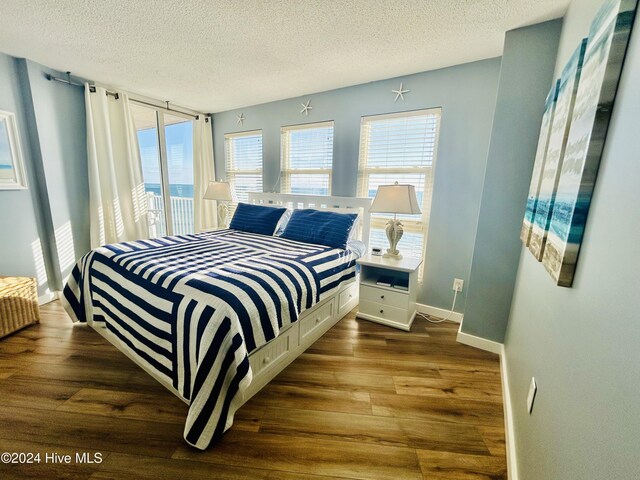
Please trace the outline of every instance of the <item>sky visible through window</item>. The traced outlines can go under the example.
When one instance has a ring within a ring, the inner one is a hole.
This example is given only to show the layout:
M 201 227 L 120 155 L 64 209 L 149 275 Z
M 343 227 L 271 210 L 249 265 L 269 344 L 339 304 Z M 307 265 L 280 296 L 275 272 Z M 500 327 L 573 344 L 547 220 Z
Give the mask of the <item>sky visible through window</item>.
M 404 235 L 398 247 L 406 257 L 421 257 L 424 253 L 428 228 L 430 197 L 440 112 L 435 110 L 409 112 L 396 114 L 364 117 L 361 125 L 359 194 L 374 198 L 379 186 L 396 183 L 415 185 L 417 199 L 423 214 L 413 215 L 396 215 L 404 224 Z M 386 248 L 387 242 L 385 231 L 387 219 L 392 217 L 388 214 L 372 214 L 371 245 Z M 422 267 L 418 276 L 422 277 Z
M 263 190 L 262 179 L 262 135 L 261 131 L 255 131 L 253 132 L 244 132 L 236 134 L 229 134 L 225 135 L 225 158 L 227 179 L 230 183 L 234 197 L 237 202 L 248 202 L 248 192 L 260 192 Z M 232 211 L 235 207 L 232 205 Z
M 167 146 L 167 162 L 170 175 L 170 186 L 171 196 L 186 197 L 193 198 L 193 144 L 192 139 L 193 131 L 192 122 L 188 121 L 169 125 L 165 129 L 165 134 Z M 153 128 L 138 131 L 138 137 L 145 187 L 145 191 L 151 191 L 159 195 L 161 188 L 161 178 L 159 156 L 157 149 L 157 130 Z
M 330 195 L 331 174 L 333 158 L 333 146 L 334 132 L 333 122 L 316 126 L 287 127 L 283 129 L 283 181 L 280 188 L 286 193 L 324 195 Z

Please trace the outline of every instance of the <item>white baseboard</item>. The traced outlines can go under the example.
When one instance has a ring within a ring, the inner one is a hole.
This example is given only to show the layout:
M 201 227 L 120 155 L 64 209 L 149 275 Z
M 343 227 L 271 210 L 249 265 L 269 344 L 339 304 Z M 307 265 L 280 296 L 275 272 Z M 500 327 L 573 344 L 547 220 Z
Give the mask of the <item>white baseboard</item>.
M 508 477 L 509 480 L 518 480 L 518 473 L 512 408 L 509 385 L 507 363 L 504 344 L 461 332 L 462 324 L 457 335 L 457 342 L 497 354 L 500 358 L 501 383 L 502 387 L 505 430 L 506 450 Z
M 508 473 L 508 480 L 518 480 L 518 472 L 514 431 L 512 407 L 510 395 L 510 391 L 507 370 L 507 363 L 504 345 L 501 343 L 500 356 L 501 381 L 502 385 L 504 418 L 505 424 L 506 450 Z
M 477 348 L 500 355 L 502 351 L 503 344 L 465 333 L 458 330 L 457 339 L 456 337 L 457 342 Z
M 416 306 L 418 312 L 421 313 L 440 318 L 445 318 L 449 315 L 450 311 L 445 309 L 428 305 L 417 303 Z M 463 319 L 463 314 L 457 312 L 453 312 L 450 316 L 448 320 L 452 321 L 456 323 L 461 323 Z
M 58 299 L 62 292 L 54 291 L 53 292 L 48 290 L 46 293 L 38 297 L 38 301 L 39 305 L 44 305 Z

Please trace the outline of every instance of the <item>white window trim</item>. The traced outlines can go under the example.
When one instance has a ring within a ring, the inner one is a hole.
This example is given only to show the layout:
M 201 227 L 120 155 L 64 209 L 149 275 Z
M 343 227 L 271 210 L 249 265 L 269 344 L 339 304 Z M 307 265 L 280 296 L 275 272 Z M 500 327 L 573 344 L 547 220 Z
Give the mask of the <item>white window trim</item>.
M 329 127 L 334 128 L 334 121 L 320 122 L 287 126 L 281 127 L 281 174 L 280 193 L 291 193 L 291 178 L 292 174 L 307 174 L 311 175 L 316 174 L 328 175 L 328 195 L 331 195 L 332 189 L 333 153 L 334 143 L 332 140 L 332 164 L 331 168 L 313 168 L 315 169 L 306 168 L 294 169 L 289 167 L 289 143 L 287 140 L 288 133 L 292 131 Z
M 421 233 L 424 237 L 421 255 L 424 260 L 427 245 L 430 215 L 432 202 L 434 174 L 437 161 L 439 138 L 442 116 L 442 108 L 435 108 L 387 114 L 365 116 L 361 118 L 360 141 L 358 169 L 358 182 L 357 191 L 359 197 L 367 197 L 369 188 L 369 175 L 374 174 L 424 174 L 425 180 L 423 199 L 421 207 L 422 213 L 420 220 L 403 220 L 404 231 L 408 233 Z M 421 167 L 367 167 L 366 163 L 368 158 L 368 145 L 367 138 L 364 134 L 367 123 L 372 121 L 411 117 L 412 116 L 437 115 L 438 119 L 436 125 L 431 166 Z M 389 218 L 371 217 L 371 230 L 384 230 Z M 424 266 L 424 261 L 419 270 L 419 280 L 422 281 Z
M 263 169 L 264 167 L 264 146 L 262 143 L 261 160 L 261 168 L 257 169 L 237 169 L 233 163 L 232 140 L 243 137 L 260 136 L 262 141 L 263 134 L 261 129 L 256 130 L 246 131 L 240 132 L 228 133 L 224 135 L 225 172 L 226 178 L 230 185 L 232 191 L 235 195 L 235 180 L 237 175 L 257 175 L 262 178 L 261 183 L 263 189 L 264 187 Z M 233 214 L 238 201 L 233 201 L 230 214 Z

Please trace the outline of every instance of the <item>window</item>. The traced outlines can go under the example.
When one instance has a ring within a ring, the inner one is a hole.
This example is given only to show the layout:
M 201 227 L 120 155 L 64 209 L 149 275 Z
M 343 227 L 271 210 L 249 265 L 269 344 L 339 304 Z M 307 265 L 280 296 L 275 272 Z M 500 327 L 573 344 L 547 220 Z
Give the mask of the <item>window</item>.
M 422 209 L 422 215 L 404 215 L 398 216 L 403 222 L 405 232 L 398 247 L 405 257 L 423 257 L 426 246 L 432 190 L 433 178 L 437 147 L 441 110 L 434 109 L 394 114 L 363 117 L 361 123 L 358 190 L 358 196 L 374 198 L 379 185 L 392 184 L 397 181 L 401 184 L 413 184 L 416 188 L 416 193 Z M 386 249 L 389 245 L 384 231 L 390 215 L 380 214 L 373 214 L 371 220 L 371 232 L 370 245 Z
M 143 176 L 144 186 L 148 202 L 148 216 L 150 236 L 155 237 L 169 235 L 189 234 L 194 232 L 194 185 L 193 162 L 193 119 L 189 116 L 152 107 L 143 106 L 132 101 L 131 108 L 137 133 Z
M 248 192 L 262 192 L 263 188 L 262 167 L 263 163 L 262 136 L 262 130 L 238 133 L 226 134 L 225 139 L 226 177 L 230 184 L 231 188 L 239 202 L 248 202 Z M 231 216 L 235 210 L 235 206 L 232 206 L 230 213 Z
M 283 127 L 281 131 L 281 193 L 287 193 L 325 195 L 330 195 L 331 189 L 331 179 L 333 155 L 333 122 L 324 122 L 312 124 Z

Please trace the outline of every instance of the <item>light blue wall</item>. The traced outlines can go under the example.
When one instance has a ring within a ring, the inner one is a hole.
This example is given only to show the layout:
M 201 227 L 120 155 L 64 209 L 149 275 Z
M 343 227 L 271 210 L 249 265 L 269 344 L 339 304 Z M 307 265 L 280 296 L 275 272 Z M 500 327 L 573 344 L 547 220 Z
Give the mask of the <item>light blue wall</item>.
M 507 32 L 505 39 L 495 113 L 487 163 L 468 291 L 466 312 L 462 327 L 462 332 L 502 343 L 506 329 L 521 248 L 519 237 L 533 165 L 545 100 L 551 85 L 562 21 L 555 20 Z
M 468 281 L 495 101 L 501 59 L 496 58 L 424 73 L 376 82 L 215 114 L 213 122 L 216 169 L 220 178 L 224 173 L 224 133 L 259 129 L 263 130 L 264 187 L 267 192 L 277 190 L 280 171 L 280 128 L 287 125 L 334 120 L 334 136 L 333 195 L 352 196 L 356 195 L 360 129 L 361 116 L 437 107 L 442 107 L 442 119 L 426 258 L 424 283 L 419 302 L 443 308 L 450 308 L 452 299 L 452 283 L 455 276 Z M 405 95 L 405 101 L 394 102 L 394 95 L 391 91 L 401 83 L 411 91 Z M 300 114 L 301 102 L 310 100 L 313 109 L 308 117 Z M 463 293 L 459 298 L 456 311 L 464 312 L 465 297 Z M 246 118 L 243 126 L 237 125 L 236 118 L 242 111 Z
M 57 270 L 62 281 L 69 275 L 76 260 L 90 249 L 89 226 L 89 208 L 88 171 L 86 137 L 86 123 L 84 93 L 83 87 L 72 87 L 56 82 L 48 81 L 45 77 L 45 73 L 60 74 L 31 61 L 27 61 L 28 74 L 35 110 L 35 117 L 51 214 L 52 226 L 56 244 Z
M 640 236 L 640 158 L 640 22 L 637 17 L 621 79 L 603 154 L 572 288 L 557 287 L 541 264 L 524 249 L 521 256 L 505 344 L 507 366 L 515 428 L 520 480 L 559 479 L 567 480 L 636 479 L 640 470 L 640 395 L 640 276 L 639 240 Z M 574 0 L 565 18 L 556 70 L 556 76 L 582 37 L 587 35 L 590 22 L 603 0 Z M 525 408 L 528 385 L 532 376 L 536 377 L 538 390 L 532 415 Z
M 37 207 L 36 182 L 29 142 L 28 127 L 23 106 L 17 61 L 11 57 L 0 53 L 0 110 L 16 113 L 17 126 L 29 185 L 29 190 L 0 190 L 0 275 L 35 276 L 40 271 L 39 293 L 44 294 L 49 287 L 44 266 L 44 257 L 37 253 L 40 249 L 40 236 L 36 214 Z
M 29 181 L 29 189 L 25 191 L 0 191 L 0 274 L 33 276 L 46 270 L 46 280 L 39 285 L 39 293 L 44 294 L 46 290 L 60 290 L 74 260 L 89 250 L 88 210 L 88 192 L 84 98 L 81 88 L 67 86 L 46 80 L 45 72 L 56 73 L 32 62 L 0 54 L 0 109 L 16 112 Z M 33 246 L 41 243 L 43 255 L 34 257 Z

